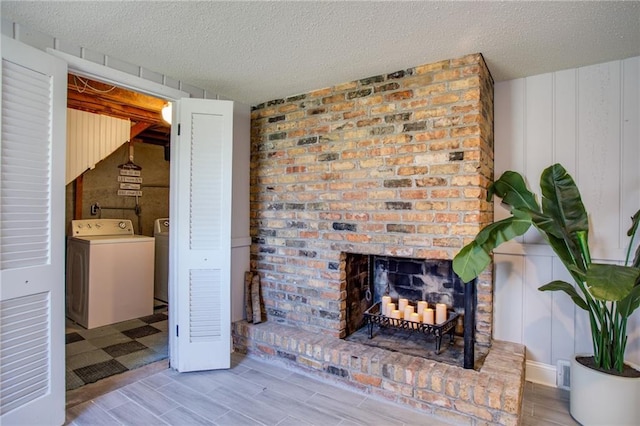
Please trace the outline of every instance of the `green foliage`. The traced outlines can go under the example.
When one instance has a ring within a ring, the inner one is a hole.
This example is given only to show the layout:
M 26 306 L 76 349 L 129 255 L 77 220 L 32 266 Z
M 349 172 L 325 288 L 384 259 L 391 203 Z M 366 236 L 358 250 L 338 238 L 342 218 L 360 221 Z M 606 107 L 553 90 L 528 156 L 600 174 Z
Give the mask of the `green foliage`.
M 512 216 L 489 225 L 479 232 L 475 239 L 461 250 L 453 259 L 453 269 L 464 282 L 469 282 L 482 273 L 490 263 L 492 250 L 501 244 L 524 234 L 532 226 L 538 230 L 561 260 L 575 281 L 575 286 L 563 281 L 554 281 L 540 287 L 540 291 L 561 291 L 567 294 L 578 307 L 587 311 L 589 315 L 595 360 L 598 368 L 622 371 L 627 340 L 626 327 L 628 318 L 640 305 L 640 244 L 636 249 L 634 259 L 630 264 L 630 258 L 640 221 L 640 209 L 632 218 L 632 225 L 627 234 L 631 238 L 624 265 L 601 264 L 592 262 L 588 243 L 589 222 L 587 213 L 574 180 L 560 164 L 554 164 L 543 171 L 540 181 L 542 196 L 542 207 L 538 204 L 536 197 L 527 187 L 522 175 L 508 170 L 488 188 L 488 201 L 497 195 L 509 209 Z

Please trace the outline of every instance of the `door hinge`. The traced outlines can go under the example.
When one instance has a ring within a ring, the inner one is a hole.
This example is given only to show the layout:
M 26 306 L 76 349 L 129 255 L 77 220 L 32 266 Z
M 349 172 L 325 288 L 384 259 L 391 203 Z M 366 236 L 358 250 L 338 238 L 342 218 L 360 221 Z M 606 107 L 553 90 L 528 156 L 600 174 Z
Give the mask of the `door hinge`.
M 178 124 L 177 135 L 179 136 L 181 133 L 181 127 L 179 122 Z
M 176 325 L 176 337 L 179 337 L 179 325 Z

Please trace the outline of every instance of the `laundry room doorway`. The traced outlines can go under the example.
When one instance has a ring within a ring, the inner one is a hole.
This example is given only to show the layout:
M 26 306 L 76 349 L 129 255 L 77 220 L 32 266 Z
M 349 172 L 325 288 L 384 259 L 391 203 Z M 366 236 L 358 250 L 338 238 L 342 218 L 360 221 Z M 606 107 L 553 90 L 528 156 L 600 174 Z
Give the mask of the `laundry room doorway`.
M 69 73 L 107 84 L 168 100 L 173 107 L 170 146 L 170 198 L 169 207 L 172 232 L 169 236 L 169 318 L 168 322 L 169 360 L 171 367 L 181 372 L 229 367 L 231 348 L 231 322 L 242 318 L 243 275 L 249 266 L 249 168 L 250 146 L 249 142 L 250 108 L 237 102 L 223 100 L 191 99 L 188 93 L 134 76 L 60 52 L 48 50 L 68 62 Z
M 64 271 L 65 181 L 63 172 L 66 136 L 66 72 L 89 79 L 170 100 L 173 107 L 172 122 L 183 124 L 171 127 L 170 203 L 169 208 L 173 226 L 178 225 L 177 232 L 170 232 L 169 251 L 169 324 L 168 328 L 169 356 L 171 367 L 180 372 L 221 368 L 229 368 L 231 355 L 230 324 L 242 316 L 242 278 L 249 265 L 249 147 L 250 112 L 248 107 L 235 102 L 223 100 L 189 99 L 188 93 L 52 49 L 43 52 L 20 42 L 6 38 L 3 33 L 3 85 L 9 76 L 21 76 L 21 70 L 14 73 L 4 72 L 5 64 L 11 63 L 24 68 L 28 65 L 30 80 L 24 83 L 18 78 L 6 87 L 40 93 L 46 99 L 38 105 L 45 114 L 29 115 L 28 131 L 37 126 L 39 137 L 30 139 L 48 163 L 41 180 L 52 199 L 48 214 L 41 223 L 56 224 L 47 228 L 45 237 L 55 240 L 43 251 L 50 256 L 43 259 L 56 270 L 45 277 L 37 277 L 39 283 L 49 285 L 41 293 L 49 298 L 43 304 L 50 303 L 51 308 L 39 325 L 42 330 L 40 337 L 45 340 L 43 363 L 43 390 L 48 393 L 35 395 L 31 401 L 20 400 L 9 414 L 22 422 L 39 411 L 29 410 L 39 403 L 55 405 L 58 415 L 63 412 L 61 393 L 64 378 L 61 369 L 65 349 L 62 344 L 65 280 Z M 21 303 L 22 299 L 7 290 L 25 289 L 25 280 L 11 271 L 3 271 L 3 310 L 11 303 Z M 235 265 L 233 274 L 238 285 L 234 285 L 235 315 L 231 315 L 231 268 L 232 235 Z M 4 102 L 7 91 L 3 90 L 3 119 L 10 113 L 18 111 L 16 102 Z M 197 300 L 197 311 L 189 305 L 191 300 Z M 121 221 L 124 228 L 130 227 L 126 221 Z M 25 365 L 26 360 L 17 360 L 20 365 Z M 31 386 L 26 380 L 21 386 Z M 31 291 L 40 287 L 28 286 Z M 13 150 L 21 154 L 25 150 Z M 49 66 L 43 71 L 35 70 Z
M 91 269 L 80 256 L 67 258 L 66 343 L 66 390 L 72 390 L 108 377 L 168 358 L 169 299 L 168 288 L 168 234 L 169 214 L 171 117 L 161 113 L 170 103 L 166 100 L 71 73 L 68 76 L 67 109 L 66 235 L 72 236 L 72 223 L 76 223 L 82 233 L 82 224 L 106 227 L 110 220 L 131 223 L 131 233 L 139 237 L 157 237 L 153 255 L 143 256 L 143 250 L 133 250 L 141 256 L 119 260 L 117 265 L 102 265 L 119 273 L 113 284 L 95 283 L 110 289 L 98 303 L 104 306 L 109 299 L 115 306 L 131 299 L 132 294 L 117 294 L 128 288 L 153 287 L 152 300 L 139 302 L 144 306 L 134 306 L 133 312 L 141 312 L 136 317 L 87 329 L 87 324 L 74 308 L 86 303 L 77 298 L 86 297 L 87 291 L 69 291 L 78 287 L 76 281 L 90 278 L 78 277 L 85 268 L 91 277 Z M 104 262 L 94 256 L 93 264 Z M 83 246 L 75 243 L 69 247 Z

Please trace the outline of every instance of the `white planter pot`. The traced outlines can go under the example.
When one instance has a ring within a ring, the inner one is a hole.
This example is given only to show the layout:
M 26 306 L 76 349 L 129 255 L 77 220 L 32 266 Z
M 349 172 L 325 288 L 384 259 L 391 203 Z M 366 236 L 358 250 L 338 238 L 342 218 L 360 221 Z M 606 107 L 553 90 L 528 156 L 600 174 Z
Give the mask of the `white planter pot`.
M 578 362 L 574 357 L 571 361 L 571 373 L 570 412 L 573 418 L 585 426 L 598 425 L 615 426 L 621 426 L 625 425 L 636 426 L 640 425 L 640 378 L 627 378 L 603 373 L 584 366 Z

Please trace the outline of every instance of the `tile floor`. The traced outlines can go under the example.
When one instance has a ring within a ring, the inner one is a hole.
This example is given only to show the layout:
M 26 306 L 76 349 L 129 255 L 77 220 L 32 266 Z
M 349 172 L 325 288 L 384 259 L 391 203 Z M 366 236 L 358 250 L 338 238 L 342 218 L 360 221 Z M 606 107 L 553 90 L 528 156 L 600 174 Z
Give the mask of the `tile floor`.
M 426 425 L 441 426 L 451 424 L 441 419 L 361 393 L 338 384 L 309 376 L 302 372 L 269 362 L 237 354 L 232 354 L 232 369 L 179 374 L 167 368 L 166 361 L 155 363 L 67 393 L 67 413 L 66 425 L 259 425 L 377 425 Z M 568 414 L 568 392 L 527 382 L 525 388 L 522 425 L 529 426 L 579 425 Z
M 332 383 L 325 382 L 291 370 L 256 359 L 233 354 L 231 370 L 224 370 L 179 374 L 169 368 L 115 390 L 67 409 L 67 425 L 81 426 L 92 425 L 282 425 L 426 425 L 441 426 L 450 424 L 423 413 L 375 398 Z
M 66 387 L 67 391 L 78 388 L 86 384 L 148 364 L 168 357 L 167 348 L 167 338 L 168 318 L 166 310 L 161 309 L 152 315 L 115 324 L 88 330 L 68 320 L 66 324 Z

